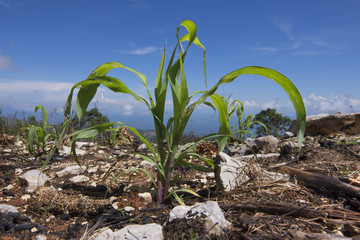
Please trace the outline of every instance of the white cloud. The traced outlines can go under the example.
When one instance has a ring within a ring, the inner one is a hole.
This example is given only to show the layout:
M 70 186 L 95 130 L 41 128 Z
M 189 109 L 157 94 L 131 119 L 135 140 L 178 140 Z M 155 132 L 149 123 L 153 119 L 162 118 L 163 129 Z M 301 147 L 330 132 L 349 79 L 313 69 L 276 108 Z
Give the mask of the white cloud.
M 261 51 L 272 52 L 280 51 L 279 50 L 278 48 L 270 47 L 250 47 L 250 49 Z
M 134 107 L 133 105 L 128 103 L 129 104 L 123 104 L 121 108 L 122 108 L 122 114 L 128 116 L 133 115 L 134 113 Z
M 293 36 L 292 32 L 293 26 L 292 21 L 291 19 L 287 19 L 284 21 L 274 21 L 273 23 L 280 31 L 284 32 L 289 40 L 293 41 L 297 41 L 297 39 Z
M 279 99 L 273 99 L 269 100 L 269 101 L 262 104 L 261 104 L 260 108 L 263 110 L 269 108 L 277 108 L 281 107 L 277 104 L 278 100 Z
M 256 108 L 260 106 L 261 105 L 257 104 L 254 100 L 249 101 L 245 100 L 244 103 L 243 103 L 245 107 L 254 108 Z
M 279 21 L 280 20 L 273 21 L 273 25 L 281 32 L 285 34 L 285 37 L 288 42 L 283 43 L 281 44 L 277 43 L 276 47 L 272 46 L 262 46 L 257 42 L 254 47 L 249 48 L 261 52 L 267 52 L 267 53 L 283 51 L 292 53 L 292 55 L 297 56 L 306 56 L 310 57 L 317 56 L 324 54 L 331 54 L 335 50 L 340 50 L 332 44 L 324 40 L 324 39 L 328 38 L 324 34 L 318 33 L 315 35 L 298 34 L 291 18 L 283 20 Z
M 138 115 L 148 115 L 149 112 L 145 104 L 139 102 L 134 99 L 131 95 L 114 93 L 109 90 L 102 87 L 99 87 L 96 95 L 92 101 L 98 107 L 112 113 L 117 113 L 121 115 L 129 116 Z
M 64 106 L 71 88 L 74 84 L 62 82 L 54 82 L 32 81 L 6 81 L 0 79 L 0 102 L 5 106 L 9 106 L 17 110 L 33 111 L 36 105 L 42 105 L 48 108 L 54 108 L 60 109 Z
M 317 56 L 321 54 L 320 52 L 314 51 L 296 51 L 298 52 L 294 52 L 293 55 L 298 56 Z
M 46 91 L 57 92 L 61 91 L 65 91 L 65 90 L 69 92 L 73 85 L 72 83 L 60 82 L 55 82 L 33 81 L 1 81 L 0 79 L 0 86 L 1 84 L 0 92 L 5 92 L 3 93 L 12 92 L 29 92 Z
M 340 112 L 345 113 L 360 112 L 360 100 L 348 96 L 342 92 L 337 92 L 339 93 L 331 95 L 328 97 L 318 96 L 313 93 L 309 95 L 309 97 L 304 99 L 304 103 L 306 107 L 308 113 L 312 114 L 327 113 L 333 113 Z
M 0 0 L 0 6 L 7 8 L 11 8 L 9 1 L 5 0 Z
M 73 84 L 64 82 L 25 81 L 12 81 L 0 79 L 0 107 L 10 107 L 16 110 L 21 110 L 33 112 L 35 105 L 42 105 L 49 110 L 56 108 L 58 112 L 62 112 L 62 108 L 64 107 Z M 146 105 L 137 101 L 131 95 L 125 94 L 117 94 L 103 87 L 99 87 L 96 95 L 89 105 L 88 109 L 92 108 L 95 106 L 106 111 L 107 113 L 124 115 L 125 116 L 132 116 L 137 115 L 141 116 L 150 115 Z M 75 90 L 74 97 L 72 104 L 75 105 L 75 98 L 77 94 L 77 90 Z
M 151 47 L 146 47 L 140 48 L 133 50 L 123 50 L 115 51 L 122 54 L 139 55 L 143 55 L 152 53 L 163 50 L 162 49 L 162 48 L 155 47 L 153 46 L 149 46 Z
M 11 58 L 5 55 L 2 55 L 0 51 L 0 69 L 3 70 L 10 70 L 14 69 L 14 66 L 12 60 L 10 59 Z
M 30 1 L 28 0 L 0 0 L 0 7 L 4 7 L 14 11 L 18 8 L 28 3 Z

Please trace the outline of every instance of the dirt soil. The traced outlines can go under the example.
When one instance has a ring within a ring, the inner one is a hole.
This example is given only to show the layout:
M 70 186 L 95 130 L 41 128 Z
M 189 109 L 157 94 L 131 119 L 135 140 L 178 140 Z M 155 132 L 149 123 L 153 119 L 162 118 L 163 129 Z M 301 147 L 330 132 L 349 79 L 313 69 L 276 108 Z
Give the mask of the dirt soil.
M 68 177 L 57 177 L 56 172 L 75 164 L 73 156 L 61 156 L 50 162 L 43 172 L 50 178 L 50 186 L 61 188 L 60 195 L 55 196 L 58 202 L 49 203 L 52 195 L 51 190 L 44 195 L 38 191 L 32 194 L 26 193 L 26 187 L 17 177 L 31 169 L 40 169 L 42 165 L 41 159 L 33 160 L 23 151 L 17 151 L 12 142 L 5 139 L 1 143 L 1 149 L 11 149 L 12 151 L 1 151 L 0 160 L 0 204 L 8 204 L 17 208 L 22 215 L 2 214 L 0 220 L 0 239 L 33 239 L 41 233 L 48 239 L 90 239 L 98 231 L 106 227 L 117 230 L 131 224 L 157 223 L 164 226 L 163 231 L 165 239 L 360 239 L 360 197 L 350 195 L 342 191 L 326 187 L 310 186 L 292 178 L 262 185 L 254 178 L 230 193 L 223 193 L 215 191 L 215 180 L 210 177 L 204 182 L 202 173 L 190 169 L 176 168 L 173 174 L 180 173 L 180 177 L 176 183 L 176 187 L 185 187 L 198 192 L 201 198 L 185 195 L 183 199 L 187 206 L 210 200 L 217 201 L 225 214 L 226 219 L 232 223 L 232 227 L 221 236 L 210 236 L 204 229 L 202 220 L 180 221 L 168 222 L 170 210 L 179 204 L 172 198 L 159 205 L 154 201 L 148 203 L 138 196 L 138 192 L 152 192 L 151 182 L 144 172 L 136 172 L 129 182 L 129 173 L 118 175 L 126 171 L 141 166 L 155 175 L 154 168 L 148 165 L 141 165 L 142 160 L 133 155 L 121 159 L 111 173 L 111 177 L 104 182 L 100 181 L 108 168 L 116 161 L 113 149 L 107 146 L 98 148 L 79 158 L 81 163 L 87 170 L 84 174 L 91 180 L 83 183 L 71 183 Z M 337 139 L 326 139 L 322 137 L 309 138 L 298 159 L 285 165 L 293 168 L 321 174 L 351 183 L 360 188 L 360 144 L 346 145 L 340 143 Z M 296 150 L 291 153 L 259 162 L 265 170 L 277 164 L 286 162 L 294 158 Z M 216 149 L 206 148 L 201 154 L 215 157 Z M 80 206 L 76 198 L 87 197 L 89 203 Z M 134 148 L 123 146 L 121 150 L 128 153 L 135 152 Z M 109 205 L 104 199 L 113 199 Z M 124 207 L 131 207 L 135 210 L 129 211 Z M 74 206 L 70 206 L 70 201 L 75 201 Z M 190 160 L 199 163 L 198 159 Z M 62 199 L 69 204 L 61 203 Z M 280 168 L 273 168 L 274 172 Z

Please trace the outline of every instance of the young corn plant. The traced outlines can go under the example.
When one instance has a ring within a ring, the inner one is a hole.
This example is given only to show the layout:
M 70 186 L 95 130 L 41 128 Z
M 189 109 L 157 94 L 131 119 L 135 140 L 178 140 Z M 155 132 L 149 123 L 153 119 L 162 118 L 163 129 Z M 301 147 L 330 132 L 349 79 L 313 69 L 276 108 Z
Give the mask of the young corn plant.
M 42 106 L 39 105 L 35 107 L 34 113 L 37 114 L 36 113 L 40 108 L 42 111 L 42 126 L 37 126 L 33 124 L 29 126 L 22 129 L 22 131 L 27 132 L 27 137 L 29 144 L 28 143 L 28 148 L 30 155 L 34 156 L 38 156 L 46 153 L 47 149 L 48 151 L 46 144 L 48 141 L 57 139 L 57 136 L 55 128 L 47 125 L 48 117 L 48 115 L 46 109 Z
M 253 133 L 247 129 L 252 125 L 256 123 L 262 125 L 267 130 L 266 126 L 262 122 L 258 121 L 253 121 L 254 115 L 250 114 L 246 116 L 243 121 L 244 107 L 243 103 L 239 100 L 234 100 L 230 102 L 231 95 L 228 97 L 219 95 L 215 93 L 210 97 L 214 105 L 219 112 L 219 121 L 221 125 L 218 133 L 223 135 L 220 138 L 219 145 L 222 146 L 225 142 L 230 140 L 230 138 L 235 138 L 241 141 L 245 140 L 246 133 L 247 134 L 253 135 Z M 233 114 L 236 111 L 238 126 L 231 126 L 230 130 L 230 121 Z M 225 135 L 229 135 L 228 137 Z
M 197 37 L 197 28 L 194 22 L 185 19 L 176 29 L 177 43 L 173 50 L 166 67 L 165 62 L 166 45 L 165 45 L 155 81 L 154 96 L 149 92 L 148 81 L 145 75 L 118 62 L 109 62 L 99 66 L 84 80 L 74 85 L 70 92 L 65 109 L 65 115 L 69 116 L 74 89 L 79 89 L 76 99 L 76 110 L 78 118 L 81 119 L 91 101 L 95 95 L 99 86 L 102 85 L 114 92 L 132 95 L 135 100 L 146 105 L 153 118 L 156 135 L 157 149 L 155 150 L 149 142 L 141 136 L 135 128 L 128 127 L 151 151 L 153 157 L 140 155 L 143 159 L 156 165 L 157 169 L 157 177 L 153 182 L 157 191 L 157 202 L 160 203 L 173 194 L 179 200 L 176 192 L 183 191 L 194 192 L 184 189 L 170 190 L 174 166 L 180 166 L 190 167 L 202 171 L 212 171 L 213 161 L 204 159 L 210 167 L 195 165 L 186 161 L 187 155 L 199 156 L 192 152 L 199 142 L 187 144 L 179 147 L 186 126 L 193 112 L 199 105 L 204 103 L 210 105 L 206 100 L 214 94 L 221 85 L 232 82 L 239 76 L 245 74 L 255 74 L 267 77 L 281 85 L 288 94 L 297 112 L 297 122 L 299 143 L 302 140 L 305 126 L 305 119 L 306 115 L 304 105 L 300 94 L 291 81 L 281 74 L 271 69 L 253 66 L 240 68 L 222 77 L 215 86 L 206 91 L 199 91 L 189 94 L 187 81 L 184 70 L 184 66 L 187 54 L 191 46 L 194 45 L 203 49 L 203 67 L 205 83 L 206 85 L 205 54 L 205 48 Z M 140 80 L 147 91 L 147 99 L 137 94 L 127 87 L 123 81 L 107 75 L 109 71 L 116 68 L 126 70 L 135 74 Z M 116 123 L 107 123 L 81 130 L 70 134 L 73 138 L 72 151 L 77 162 L 75 147 L 76 139 L 93 136 L 112 127 Z M 173 113 L 166 122 L 165 117 L 165 108 L 168 92 L 172 95 Z M 220 133 L 227 137 L 229 126 L 221 127 Z M 180 37 L 180 27 L 186 28 L 186 33 Z M 227 121 L 224 115 L 225 121 L 219 121 L 222 125 Z M 187 45 L 183 47 L 185 40 Z
M 238 126 L 232 126 L 233 131 L 232 134 L 237 136 L 240 140 L 245 140 L 246 133 L 247 134 L 249 134 L 253 136 L 255 135 L 250 131 L 248 129 L 251 125 L 256 124 L 258 124 L 264 127 L 266 131 L 268 131 L 266 125 L 260 121 L 254 121 L 255 116 L 252 114 L 250 114 L 246 115 L 245 119 L 243 121 L 244 115 L 244 105 L 239 100 L 240 104 L 236 106 L 236 111 Z

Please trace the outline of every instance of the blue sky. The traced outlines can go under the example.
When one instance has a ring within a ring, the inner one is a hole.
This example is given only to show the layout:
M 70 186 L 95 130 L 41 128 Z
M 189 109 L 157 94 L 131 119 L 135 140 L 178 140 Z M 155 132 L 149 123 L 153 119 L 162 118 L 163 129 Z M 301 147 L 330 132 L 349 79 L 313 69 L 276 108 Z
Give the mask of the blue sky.
M 176 44 L 176 27 L 185 19 L 193 20 L 197 25 L 199 39 L 206 48 L 208 87 L 212 86 L 224 75 L 238 68 L 253 65 L 273 68 L 291 79 L 303 96 L 308 114 L 360 112 L 360 72 L 360 0 L 304 0 L 300 1 L 278 0 L 237 1 L 233 0 L 215 1 L 209 0 L 185 1 L 109 0 L 103 1 L 87 0 L 68 1 L 46 0 L 0 0 L 0 105 L 3 110 L 17 110 L 32 111 L 37 104 L 44 105 L 51 113 L 55 108 L 60 116 L 71 86 L 84 79 L 98 66 L 109 61 L 117 61 L 148 76 L 150 88 L 153 85 L 164 44 L 170 49 Z M 244 76 L 233 83 L 219 89 L 218 93 L 224 95 L 233 93 L 232 98 L 243 101 L 247 113 L 257 113 L 267 107 L 273 107 L 285 115 L 294 116 L 294 111 L 287 95 L 277 84 L 265 78 L 253 76 Z M 146 109 L 130 97 L 112 93 L 104 89 L 100 89 L 92 106 L 96 103 L 100 110 L 114 120 L 120 120 L 141 128 L 152 128 L 151 118 Z M 194 47 L 185 64 L 186 73 L 191 92 L 206 89 L 202 74 L 202 51 Z M 206 107 L 200 107 L 193 117 L 189 127 L 195 130 L 206 122 L 217 122 L 216 114 Z M 136 93 L 145 95 L 145 89 L 136 77 L 123 71 L 112 71 L 111 75 L 123 80 Z

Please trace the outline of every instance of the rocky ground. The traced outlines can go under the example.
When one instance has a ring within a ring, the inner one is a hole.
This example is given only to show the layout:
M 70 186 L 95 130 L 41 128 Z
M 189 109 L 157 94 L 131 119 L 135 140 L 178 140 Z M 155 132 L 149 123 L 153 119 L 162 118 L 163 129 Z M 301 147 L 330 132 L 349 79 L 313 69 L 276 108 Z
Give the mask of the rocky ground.
M 329 136 L 306 137 L 300 154 L 297 158 L 295 138 L 279 141 L 273 150 L 267 148 L 267 152 L 279 153 L 268 157 L 242 159 L 251 166 L 258 166 L 261 172 L 272 171 L 284 177 L 266 181 L 259 179 L 262 175 L 247 174 L 247 178 L 234 186 L 228 191 L 215 191 L 220 188 L 216 182 L 214 173 L 201 173 L 191 169 L 180 168 L 173 172 L 181 174 L 174 187 L 187 188 L 197 192 L 200 197 L 184 194 L 182 199 L 188 207 L 198 203 L 211 203 L 216 202 L 229 225 L 217 231 L 212 231 L 221 223 L 216 223 L 209 227 L 205 219 L 200 216 L 173 220 L 170 213 L 178 204 L 172 197 L 159 206 L 154 200 L 154 194 L 151 181 L 144 172 L 135 172 L 129 181 L 129 171 L 136 168 L 147 169 L 155 178 L 155 168 L 135 155 L 134 151 L 151 154 L 140 146 L 117 146 L 113 148 L 91 143 L 78 144 L 79 159 L 83 169 L 77 167 L 73 157 L 66 152 L 66 148 L 44 168 L 44 186 L 33 191 L 30 181 L 23 176 L 34 169 L 37 177 L 42 164 L 41 159 L 31 158 L 22 144 L 16 143 L 13 137 L 3 135 L 0 139 L 0 178 L 1 196 L 0 239 L 120 239 L 111 234 L 132 225 L 159 224 L 150 226 L 153 231 L 158 225 L 165 239 L 360 239 L 360 197 L 359 193 L 360 181 L 360 145 L 356 140 L 358 136 L 339 135 Z M 220 156 L 209 142 L 197 149 L 201 154 L 215 159 Z M 243 147 L 233 145 L 226 153 L 236 158 L 247 153 Z M 107 181 L 101 181 L 107 170 L 117 161 Z M 141 239 L 128 230 L 128 237 L 123 239 Z M 194 158 L 189 160 L 195 163 L 202 161 Z M 112 237 L 104 237 L 107 230 Z M 126 158 L 119 159 L 123 154 L 128 154 Z M 257 149 L 260 153 L 265 149 Z

